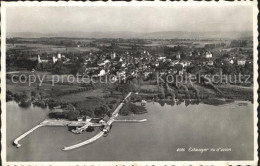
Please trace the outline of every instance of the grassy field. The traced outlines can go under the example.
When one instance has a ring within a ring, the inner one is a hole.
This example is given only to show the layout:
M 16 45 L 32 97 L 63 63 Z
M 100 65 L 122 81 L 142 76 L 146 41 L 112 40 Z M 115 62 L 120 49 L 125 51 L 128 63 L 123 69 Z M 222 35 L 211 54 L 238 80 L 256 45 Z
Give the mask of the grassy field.
M 60 96 L 60 97 L 55 99 L 56 101 L 63 102 L 76 102 L 85 101 L 87 97 L 97 97 L 101 98 L 103 97 L 108 93 L 103 92 L 102 89 L 93 89 L 95 90 L 91 90 L 83 92 L 75 93 L 67 95 Z
M 158 86 L 157 85 L 153 85 L 145 84 L 147 85 L 142 85 L 140 86 L 140 90 L 150 90 L 157 91 L 158 90 Z
M 11 91 L 14 93 L 18 93 L 25 92 L 28 94 L 29 94 L 33 91 L 34 91 L 38 93 L 42 93 L 43 96 L 48 97 L 52 95 L 60 94 L 61 93 L 65 91 L 73 90 L 77 90 L 83 87 L 78 86 L 64 85 L 57 84 L 54 86 L 51 85 L 53 84 L 46 83 L 42 83 L 42 85 L 38 87 L 38 83 L 33 84 L 30 86 L 29 87 L 28 83 L 14 83 L 7 79 L 6 85 L 6 89 Z
M 19 50 L 29 50 L 34 51 L 40 53 L 55 53 L 59 52 L 59 53 L 76 52 L 74 53 L 80 52 L 84 52 L 93 50 L 95 51 L 99 50 L 98 48 L 94 47 L 69 47 L 53 45 L 35 44 L 17 44 L 13 45 L 11 44 L 7 44 L 7 51 L 12 49 Z
M 193 86 L 197 89 L 198 89 L 200 95 L 203 96 L 215 97 L 216 96 L 216 92 L 215 94 L 214 90 L 207 88 L 198 84 L 193 84 Z
M 217 87 L 223 92 L 223 96 L 226 98 L 232 99 L 245 100 L 253 101 L 253 87 L 247 87 L 235 85 L 225 84 L 227 85 L 218 85 Z

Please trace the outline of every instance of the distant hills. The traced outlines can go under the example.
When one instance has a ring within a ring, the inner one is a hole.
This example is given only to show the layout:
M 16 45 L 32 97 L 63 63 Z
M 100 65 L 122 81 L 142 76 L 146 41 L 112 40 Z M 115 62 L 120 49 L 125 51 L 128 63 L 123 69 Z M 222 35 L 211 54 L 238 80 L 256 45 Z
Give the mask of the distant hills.
M 139 32 L 123 31 L 119 31 L 117 32 L 72 32 L 50 33 L 47 34 L 45 33 L 23 32 L 11 33 L 7 33 L 7 38 L 19 37 L 24 38 L 30 38 L 51 37 L 58 37 L 79 38 L 133 38 L 154 39 L 177 39 L 175 38 L 182 39 L 238 39 L 251 38 L 253 37 L 253 33 L 252 31 L 248 31 L 238 32 L 239 31 L 231 32 L 219 32 L 215 31 L 209 32 L 199 32 L 177 31 L 172 31 L 150 32 L 147 33 L 143 32 Z

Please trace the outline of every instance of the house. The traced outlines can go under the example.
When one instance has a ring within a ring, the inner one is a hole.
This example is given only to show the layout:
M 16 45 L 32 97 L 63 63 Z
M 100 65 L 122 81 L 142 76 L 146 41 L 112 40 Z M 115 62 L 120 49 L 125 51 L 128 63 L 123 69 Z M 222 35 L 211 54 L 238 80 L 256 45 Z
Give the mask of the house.
M 212 53 L 210 52 L 206 52 L 205 57 L 206 58 L 212 58 Z
M 58 61 L 58 57 L 57 59 L 54 55 L 53 58 L 53 63 L 56 63 Z
M 79 116 L 78 118 L 77 116 L 77 121 L 83 121 L 84 117 L 83 116 Z
M 60 57 L 62 57 L 60 53 L 58 53 L 57 58 L 60 59 L 62 58 Z
M 38 63 L 48 63 L 49 62 L 49 58 L 47 57 L 42 57 L 42 59 L 40 55 L 38 55 Z
M 242 66 L 244 66 L 246 62 L 246 60 L 242 59 L 238 60 L 237 61 L 237 65 Z
M 182 75 L 183 75 L 184 71 L 183 69 L 178 71 L 180 72 L 177 74 Z
M 190 66 L 191 62 L 189 61 L 180 61 L 182 62 L 178 63 L 184 67 Z
M 174 65 L 179 64 L 179 60 L 174 60 L 176 61 L 172 61 L 170 65 L 171 66 L 176 66 Z
M 165 56 L 161 56 L 157 58 L 159 59 L 157 60 L 162 60 L 160 61 L 165 60 L 166 60 L 166 57 Z
M 154 64 L 157 68 L 159 66 L 159 62 L 155 62 Z
M 208 66 L 213 66 L 214 64 L 212 60 L 209 60 L 207 63 Z
M 116 53 L 114 52 L 115 53 L 111 53 L 111 58 L 112 60 L 116 58 Z
M 173 68 L 169 70 L 169 74 L 177 74 L 178 70 L 175 68 Z
M 102 71 L 101 69 L 98 75 L 99 76 L 103 76 L 107 73 L 106 72 L 103 68 Z

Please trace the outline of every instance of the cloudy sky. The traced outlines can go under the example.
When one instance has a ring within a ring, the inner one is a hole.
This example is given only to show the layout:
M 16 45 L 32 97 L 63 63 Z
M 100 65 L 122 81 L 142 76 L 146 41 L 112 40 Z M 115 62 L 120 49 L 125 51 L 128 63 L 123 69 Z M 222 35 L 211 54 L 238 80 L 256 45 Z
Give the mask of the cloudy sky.
M 123 31 L 144 32 L 167 31 L 247 31 L 251 31 L 253 27 L 252 16 L 252 8 L 247 6 L 237 6 L 215 7 L 174 7 L 103 7 L 48 7 L 7 7 L 7 24 L 7 32 L 31 32 L 46 33 L 69 32 L 74 32 L 81 31 L 85 32 L 110 31 Z

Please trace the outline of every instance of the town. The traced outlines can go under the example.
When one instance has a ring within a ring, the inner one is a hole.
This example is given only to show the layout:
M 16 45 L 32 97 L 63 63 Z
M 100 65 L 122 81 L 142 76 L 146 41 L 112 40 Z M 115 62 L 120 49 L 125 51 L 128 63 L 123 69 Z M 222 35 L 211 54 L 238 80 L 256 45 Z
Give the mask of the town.
M 188 104 L 196 102 L 213 103 L 224 103 L 227 101 L 237 99 L 244 100 L 253 101 L 253 61 L 252 40 L 247 39 L 239 40 L 223 40 L 167 39 L 84 39 L 62 38 L 37 38 L 33 39 L 21 38 L 9 38 L 7 41 L 7 56 L 6 60 L 7 68 L 7 100 L 15 100 L 25 107 L 32 103 L 42 107 L 57 108 L 48 115 L 52 118 L 66 118 L 72 120 L 82 119 L 82 117 L 104 117 L 104 115 L 110 115 L 112 110 L 118 105 L 126 93 L 131 92 L 136 92 L 131 97 L 131 101 L 159 100 L 161 102 L 169 102 L 172 104 L 184 102 Z M 193 82 L 171 82 L 169 83 L 160 81 L 167 76 L 182 76 L 191 80 L 190 74 L 198 76 L 200 81 L 203 74 L 214 75 L 219 74 L 230 75 L 233 82 L 227 80 L 217 83 L 212 80 L 192 83 Z M 45 78 L 41 86 L 35 83 L 31 86 L 25 88 L 26 77 L 19 77 L 22 75 L 41 75 Z M 134 104 L 128 103 L 128 109 L 122 109 L 119 113 L 127 116 L 131 111 L 135 113 L 142 112 L 146 112 L 142 109 L 129 109 L 136 106 Z M 91 76 L 92 80 L 77 82 L 69 82 L 71 75 L 83 78 L 86 76 Z M 53 87 L 53 75 L 63 76 L 62 82 L 56 80 L 57 84 Z M 112 76 L 113 83 L 110 82 L 102 83 L 102 78 L 107 78 L 107 76 Z M 236 81 L 238 73 L 248 82 L 246 83 Z M 24 78 L 24 83 L 13 83 L 19 78 Z M 226 101 L 221 100 L 216 100 L 216 98 L 225 98 Z M 121 82 L 122 78 L 125 82 Z

